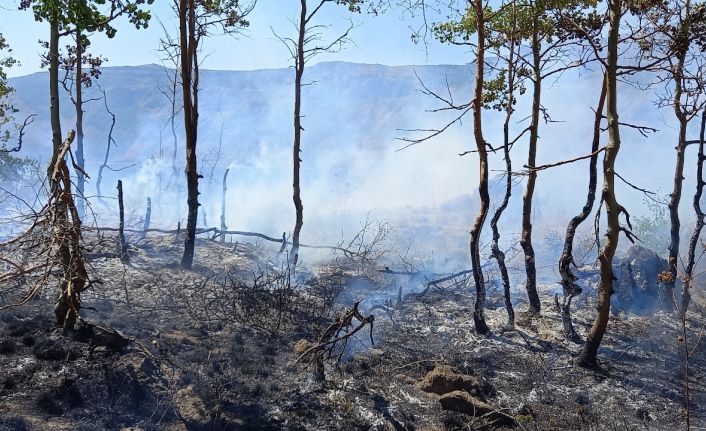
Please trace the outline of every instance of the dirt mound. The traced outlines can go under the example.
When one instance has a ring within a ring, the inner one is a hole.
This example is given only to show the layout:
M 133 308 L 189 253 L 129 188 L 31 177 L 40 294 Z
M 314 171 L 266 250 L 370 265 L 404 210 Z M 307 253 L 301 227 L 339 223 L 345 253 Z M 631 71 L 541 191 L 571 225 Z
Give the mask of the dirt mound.
M 482 400 L 487 400 L 486 395 L 491 394 L 492 388 L 488 384 L 473 376 L 460 374 L 451 367 L 447 365 L 440 365 L 435 368 L 415 385 L 424 392 L 442 395 L 457 391 L 464 391 L 469 394 Z

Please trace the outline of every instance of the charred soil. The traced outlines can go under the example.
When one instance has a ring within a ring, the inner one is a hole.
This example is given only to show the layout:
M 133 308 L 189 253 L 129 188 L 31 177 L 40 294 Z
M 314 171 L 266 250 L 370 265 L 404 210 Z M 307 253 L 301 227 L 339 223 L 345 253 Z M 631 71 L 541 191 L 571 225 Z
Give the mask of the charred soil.
M 553 308 L 553 286 L 542 286 L 543 315 L 526 314 L 527 303 L 517 305 L 516 329 L 504 329 L 506 317 L 500 292 L 490 292 L 486 318 L 493 332 L 484 336 L 473 330 L 473 290 L 459 282 L 436 286 L 419 293 L 414 277 L 387 274 L 345 257 L 291 271 L 276 250 L 259 244 L 199 241 L 192 271 L 178 267 L 182 240 L 162 235 L 130 238 L 130 264 L 121 263 L 112 238 L 98 242 L 87 257 L 93 278 L 99 281 L 83 295 L 82 323 L 74 334 L 65 334 L 52 326 L 51 311 L 56 292 L 48 286 L 28 304 L 0 312 L 0 430 L 322 430 L 326 429 L 399 430 L 488 429 L 577 430 L 673 430 L 684 426 L 684 350 L 680 324 L 674 313 L 660 310 L 645 316 L 623 312 L 614 316 L 600 351 L 601 367 L 590 371 L 573 365 L 581 346 L 563 339 L 560 314 Z M 325 381 L 317 380 L 307 361 L 301 361 L 295 347 L 303 339 L 313 344 L 332 321 L 359 300 L 362 315 L 375 315 L 372 336 L 367 327 L 350 338 L 340 356 L 325 360 Z M 694 429 L 706 426 L 706 399 L 702 385 L 706 364 L 704 341 L 704 298 L 695 294 L 687 331 L 690 354 L 691 419 Z M 590 293 L 581 298 L 574 313 L 575 328 L 583 337 L 596 309 Z M 0 288 L 0 305 L 9 304 L 25 293 L 36 280 L 26 279 L 23 284 Z M 124 344 L 109 337 L 113 328 L 127 340 Z

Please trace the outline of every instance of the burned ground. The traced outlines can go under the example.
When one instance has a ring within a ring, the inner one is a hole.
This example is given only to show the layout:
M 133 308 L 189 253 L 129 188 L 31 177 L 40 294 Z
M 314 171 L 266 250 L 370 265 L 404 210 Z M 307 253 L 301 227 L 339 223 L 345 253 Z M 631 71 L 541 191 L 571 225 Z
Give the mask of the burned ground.
M 275 430 L 370 429 L 411 430 L 472 429 L 663 430 L 684 427 L 683 347 L 679 322 L 671 312 L 659 311 L 644 316 L 622 312 L 614 316 L 600 351 L 601 369 L 588 370 L 572 365 L 581 346 L 562 339 L 560 315 L 553 309 L 553 286 L 542 286 L 543 310 L 541 318 L 523 312 L 528 306 L 519 301 L 516 330 L 504 330 L 506 315 L 499 292 L 490 291 L 487 318 L 493 333 L 481 337 L 472 326 L 472 290 L 454 281 L 422 291 L 419 278 L 388 273 L 343 257 L 288 273 L 277 251 L 261 244 L 199 242 L 193 271 L 184 271 L 177 266 L 182 242 L 171 236 L 131 237 L 130 264 L 120 262 L 112 237 L 96 246 L 88 257 L 94 279 L 101 281 L 84 294 L 82 317 L 93 325 L 69 338 L 52 327 L 51 310 L 55 292 L 50 286 L 27 305 L 0 313 L 0 430 L 95 430 L 127 428 L 149 430 Z M 328 361 L 325 382 L 316 382 L 294 348 L 302 338 L 313 342 L 336 316 L 360 299 L 361 313 L 375 315 L 372 346 L 366 328 L 350 339 L 339 366 Z M 692 427 L 706 427 L 706 400 L 701 382 L 706 364 L 705 348 L 699 338 L 704 332 L 704 297 L 696 297 L 687 330 L 691 359 Z M 442 409 L 439 395 L 426 392 L 421 382 L 434 369 L 450 372 L 457 381 L 474 382 L 474 396 L 494 409 L 488 413 L 468 414 Z M 582 337 L 593 318 L 594 302 L 589 292 L 580 298 L 573 318 Z M 94 332 L 113 327 L 130 340 L 127 346 L 100 341 Z M 9 304 L 35 282 L 27 279 L 24 285 L 3 287 L 1 301 Z

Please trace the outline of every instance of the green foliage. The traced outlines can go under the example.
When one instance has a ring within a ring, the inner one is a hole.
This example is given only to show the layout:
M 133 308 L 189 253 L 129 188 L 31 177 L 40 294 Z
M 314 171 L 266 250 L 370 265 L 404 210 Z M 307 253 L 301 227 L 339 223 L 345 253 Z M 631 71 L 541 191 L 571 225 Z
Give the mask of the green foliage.
M 485 25 L 486 49 L 498 52 L 500 58 L 506 57 L 510 49 L 518 53 L 523 51 L 522 45 L 531 42 L 535 31 L 538 35 L 540 46 L 559 46 L 563 43 L 589 37 L 599 37 L 604 18 L 596 12 L 597 0 L 507 0 L 496 9 L 486 6 L 483 13 Z M 457 19 L 433 25 L 433 34 L 440 42 L 459 45 L 474 45 L 473 35 L 478 31 L 477 18 L 471 4 Z M 483 108 L 504 111 L 516 104 L 517 99 L 508 100 L 508 67 L 500 70 L 495 69 L 495 76 L 486 78 L 484 82 Z M 523 95 L 526 90 L 524 83 L 525 78 L 534 76 L 526 66 L 515 65 L 514 94 Z
M 24 179 L 28 178 L 32 172 L 38 168 L 38 164 L 36 161 L 26 158 L 13 157 L 11 153 L 4 152 L 0 152 L 0 184 L 6 185 L 20 182 Z
M 19 9 L 28 10 L 32 9 L 36 21 L 57 20 L 63 33 L 71 32 L 77 27 L 88 32 L 99 32 L 104 33 L 110 38 L 114 37 L 117 31 L 112 25 L 113 20 L 120 16 L 127 16 L 129 20 L 137 29 L 146 28 L 151 17 L 149 10 L 143 9 L 144 6 L 153 4 L 154 0 L 21 0 Z
M 658 254 L 663 256 L 667 254 L 669 243 L 670 245 L 670 223 L 667 205 L 645 198 L 644 201 L 648 211 L 646 215 L 634 217 L 633 226 L 633 231 L 646 247 L 650 248 Z M 658 200 L 666 200 L 666 196 Z

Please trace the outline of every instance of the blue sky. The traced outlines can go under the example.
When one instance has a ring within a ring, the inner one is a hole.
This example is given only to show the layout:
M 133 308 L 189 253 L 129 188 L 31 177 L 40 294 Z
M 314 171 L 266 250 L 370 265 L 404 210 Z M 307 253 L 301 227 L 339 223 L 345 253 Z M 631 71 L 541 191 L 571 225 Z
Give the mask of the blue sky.
M 415 45 L 411 40 L 410 26 L 419 25 L 419 19 L 397 10 L 380 16 L 348 13 L 347 8 L 331 4 L 320 12 L 317 23 L 330 25 L 328 32 L 334 36 L 346 29 L 349 17 L 356 26 L 351 35 L 352 40 L 341 53 L 322 55 L 311 62 L 338 60 L 365 63 L 377 63 L 389 65 L 422 64 L 464 64 L 470 56 L 463 48 L 441 45 L 432 41 L 427 50 L 422 44 Z M 291 63 L 288 52 L 272 33 L 273 29 L 279 34 L 292 36 L 297 32 L 291 21 L 297 16 L 299 2 L 294 0 L 260 0 L 250 17 L 251 27 L 237 38 L 219 36 L 209 39 L 204 47 L 204 68 L 228 70 L 245 70 L 286 67 Z M 124 20 L 116 24 L 119 33 L 112 41 L 101 35 L 93 35 L 92 40 L 92 50 L 108 58 L 107 66 L 138 65 L 159 62 L 157 50 L 163 32 L 158 20 L 173 32 L 175 27 L 169 0 L 155 0 L 153 7 L 153 20 L 148 29 L 137 31 Z M 19 76 L 39 71 L 41 49 L 37 41 L 48 39 L 48 27 L 46 23 L 36 23 L 31 12 L 17 10 L 18 0 L 0 0 L 0 31 L 5 35 L 21 65 L 8 71 L 10 76 Z M 71 43 L 67 37 L 63 44 Z

